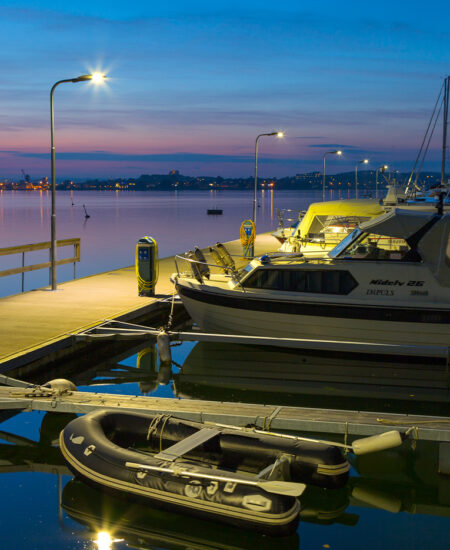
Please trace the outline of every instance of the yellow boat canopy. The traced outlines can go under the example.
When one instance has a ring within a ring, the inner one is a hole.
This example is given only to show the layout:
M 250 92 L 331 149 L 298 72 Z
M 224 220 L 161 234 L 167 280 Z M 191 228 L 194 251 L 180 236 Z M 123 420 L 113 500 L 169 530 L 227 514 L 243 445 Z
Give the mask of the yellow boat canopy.
M 371 219 L 385 213 L 385 209 L 375 200 L 365 199 L 355 199 L 351 200 L 343 200 L 313 203 L 309 207 L 306 213 L 302 219 L 295 233 L 296 236 L 304 238 L 310 233 L 311 227 L 317 217 L 324 219 L 351 217 L 355 217 L 360 218 L 364 221 Z

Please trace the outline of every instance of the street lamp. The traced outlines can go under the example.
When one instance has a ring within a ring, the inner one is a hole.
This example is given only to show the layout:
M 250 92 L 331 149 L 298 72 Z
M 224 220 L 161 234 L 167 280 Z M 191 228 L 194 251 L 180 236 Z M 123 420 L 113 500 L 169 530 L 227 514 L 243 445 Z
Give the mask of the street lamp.
M 72 79 L 65 79 L 56 82 L 51 89 L 50 94 L 50 113 L 51 135 L 51 244 L 50 251 L 51 273 L 51 289 L 55 291 L 57 286 L 56 279 L 56 223 L 55 200 L 56 183 L 55 180 L 55 157 L 54 134 L 54 110 L 53 97 L 55 89 L 59 84 L 72 82 L 71 83 L 90 81 L 97 84 L 105 81 L 106 76 L 100 73 L 94 73 L 92 74 L 82 75 Z
M 378 174 L 380 170 L 384 175 L 384 173 L 389 167 L 389 166 L 385 164 L 376 169 L 376 198 L 378 198 Z
M 254 192 L 253 209 L 253 213 L 252 220 L 255 225 L 256 223 L 256 217 L 257 195 L 257 169 L 258 147 L 258 143 L 260 138 L 264 136 L 276 136 L 280 138 L 284 137 L 284 132 L 280 131 L 275 132 L 259 134 L 256 138 L 255 145 L 255 155 L 254 178 Z
M 326 186 L 325 181 L 326 181 L 325 170 L 325 161 L 326 155 L 330 154 L 334 154 L 339 156 L 343 155 L 341 150 L 336 150 L 334 151 L 329 151 L 324 153 L 323 158 L 323 169 L 322 190 L 322 200 L 324 203 L 325 199 L 325 190 Z
M 369 160 L 368 159 L 364 159 L 359 161 L 355 164 L 355 187 L 356 191 L 355 193 L 357 200 L 358 198 L 358 164 L 368 164 Z

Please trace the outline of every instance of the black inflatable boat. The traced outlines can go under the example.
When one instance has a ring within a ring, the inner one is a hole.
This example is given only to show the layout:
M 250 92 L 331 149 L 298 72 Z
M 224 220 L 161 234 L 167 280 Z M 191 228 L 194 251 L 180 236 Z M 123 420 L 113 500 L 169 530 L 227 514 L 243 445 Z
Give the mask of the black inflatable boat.
M 295 529 L 300 508 L 298 498 L 305 486 L 296 482 L 304 482 L 326 487 L 341 487 L 347 480 L 349 465 L 338 448 L 327 444 L 292 439 L 244 430 L 192 422 L 166 415 L 152 415 L 104 410 L 93 412 L 71 421 L 60 434 L 60 447 L 64 457 L 74 473 L 89 483 L 148 502 L 159 507 L 224 522 L 270 534 L 285 534 Z

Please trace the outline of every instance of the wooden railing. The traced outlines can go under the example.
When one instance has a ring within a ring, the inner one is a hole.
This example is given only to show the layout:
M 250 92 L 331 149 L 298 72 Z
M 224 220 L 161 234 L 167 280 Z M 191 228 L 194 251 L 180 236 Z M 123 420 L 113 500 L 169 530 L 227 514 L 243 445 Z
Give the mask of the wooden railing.
M 29 265 L 25 265 L 25 253 L 28 252 L 47 249 L 50 250 L 51 246 L 51 241 L 46 242 L 30 244 L 4 248 L 0 248 L 0 256 L 3 256 L 17 254 L 22 254 L 22 264 L 20 267 L 7 269 L 0 272 L 0 277 L 3 277 L 22 273 L 22 293 L 24 290 L 24 273 L 47 268 L 51 269 L 51 261 Z M 56 261 L 56 265 L 61 265 L 73 263 L 73 275 L 76 279 L 76 262 L 80 262 L 80 238 L 73 238 L 69 239 L 57 240 L 57 248 L 68 246 L 73 246 L 73 257 L 57 260 Z

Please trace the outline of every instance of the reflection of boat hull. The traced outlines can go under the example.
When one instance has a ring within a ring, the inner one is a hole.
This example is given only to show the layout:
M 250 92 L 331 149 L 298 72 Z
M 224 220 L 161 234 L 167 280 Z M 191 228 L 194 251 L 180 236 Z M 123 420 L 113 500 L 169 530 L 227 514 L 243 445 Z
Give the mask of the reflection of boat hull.
M 280 490 L 274 491 L 264 490 L 264 483 L 253 475 L 269 467 L 282 456 L 289 459 L 287 466 L 292 478 L 325 486 L 336 487 L 345 484 L 348 474 L 348 463 L 338 448 L 331 445 L 300 441 L 232 429 L 205 429 L 205 425 L 165 416 L 98 411 L 72 421 L 61 433 L 60 446 L 65 459 L 76 474 L 92 484 L 149 502 L 154 505 L 273 534 L 282 533 L 295 527 L 299 511 L 299 501 Z M 186 449 L 186 442 L 202 435 L 206 431 L 213 432 L 208 438 Z M 183 444 L 185 449 L 173 459 L 169 449 L 176 443 Z
M 341 354 L 302 353 L 298 350 L 261 346 L 199 342 L 191 351 L 186 359 L 180 372 L 174 375 L 174 385 L 177 396 L 198 399 L 229 401 L 241 401 L 282 405 L 316 407 L 321 404 L 321 399 L 326 398 L 329 407 L 371 410 L 385 410 L 409 413 L 421 411 L 425 414 L 445 414 L 444 408 L 450 396 L 449 384 L 450 380 L 445 365 L 414 362 L 410 359 L 407 363 L 379 361 L 366 357 L 362 359 L 353 359 Z

